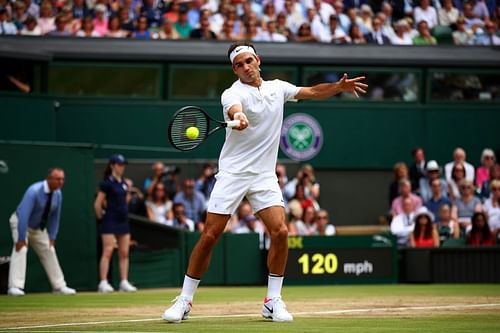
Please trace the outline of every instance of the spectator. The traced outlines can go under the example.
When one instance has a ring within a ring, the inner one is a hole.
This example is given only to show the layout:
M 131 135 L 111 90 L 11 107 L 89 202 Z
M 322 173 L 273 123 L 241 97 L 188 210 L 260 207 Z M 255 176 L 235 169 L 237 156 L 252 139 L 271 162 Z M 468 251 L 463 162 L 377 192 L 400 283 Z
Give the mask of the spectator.
M 92 15 L 92 11 L 88 8 L 84 0 L 73 0 L 73 4 L 71 8 L 73 15 L 73 17 L 81 20 L 85 17 L 91 15 Z M 31 0 L 27 0 L 30 1 L 31 3 Z
M 284 12 L 286 16 L 287 24 L 293 34 L 297 35 L 300 27 L 306 20 L 304 14 L 301 4 L 295 0 L 284 0 Z
M 433 216 L 424 206 L 415 212 L 414 221 L 415 226 L 413 231 L 410 235 L 410 247 L 439 247 L 440 244 L 439 235 L 436 227 L 433 223 Z
M 473 7 L 473 12 L 475 16 L 485 21 L 490 19 L 490 13 L 488 7 L 485 2 L 484 0 L 477 0 L 473 1 L 474 6 Z
M 153 38 L 151 33 L 148 29 L 148 19 L 144 16 L 142 16 L 138 18 L 137 24 L 137 28 L 132 32 L 131 37 L 135 39 L 141 39 L 145 40 Z
M 421 21 L 425 21 L 430 29 L 438 25 L 438 18 L 436 10 L 434 7 L 430 6 L 430 0 L 420 0 L 420 6 L 415 7 L 413 16 L 414 20 L 419 25 Z
M 358 25 L 356 24 L 351 24 L 350 27 L 349 36 L 352 44 L 367 44 L 367 40 L 366 39 L 362 33 Z
M 299 237 L 300 236 L 308 236 L 316 234 L 317 230 L 317 225 L 315 224 L 316 218 L 316 211 L 313 206 L 307 206 L 303 208 L 303 214 L 301 220 L 297 221 L 296 224 Z
M 391 232 L 397 239 L 397 245 L 400 247 L 408 246 L 410 234 L 413 232 L 415 224 L 414 223 L 414 207 L 411 198 L 407 197 L 408 198 L 403 199 L 402 206 L 402 212 L 394 217 L 391 222 L 390 227 Z
M 20 35 L 29 36 L 39 36 L 43 33 L 37 23 L 37 20 L 32 16 L 28 16 L 24 22 L 24 26 L 20 32 Z
M 466 26 L 474 31 L 478 28 L 482 28 L 484 25 L 484 21 L 479 18 L 474 14 L 473 10 L 473 6 L 471 2 L 465 2 L 463 6 L 463 13 Z
M 234 34 L 234 21 L 230 20 L 225 20 L 223 24 L 222 28 L 218 36 L 218 40 L 236 41 L 240 39 L 239 35 Z
M 94 23 L 92 16 L 88 16 L 83 19 L 82 28 L 78 31 L 76 35 L 78 37 L 100 37 L 99 33 L 94 29 Z
M 426 21 L 419 21 L 417 25 L 417 29 L 419 33 L 418 35 L 414 37 L 412 41 L 414 45 L 437 45 L 437 40 L 431 35 L 428 24 Z M 426 1 L 428 0 L 424 0 L 422 1 Z
M 489 179 L 489 171 L 492 166 L 496 163 L 496 157 L 494 151 L 491 149 L 487 148 L 482 151 L 481 158 L 481 165 L 476 170 L 476 175 L 475 179 L 476 183 L 476 188 L 481 189 L 484 182 Z
M 322 22 L 321 21 L 320 16 L 319 16 L 314 8 L 308 8 L 307 11 L 307 21 L 310 25 L 311 33 L 317 41 L 322 42 L 329 42 L 329 40 L 326 29 Z
M 267 22 L 276 20 L 276 8 L 273 1 L 269 1 L 265 3 L 263 10 L 263 14 L 261 17 L 262 22 L 263 26 L 267 25 Z
M 53 12 L 52 5 L 48 2 L 44 2 L 41 7 L 40 12 L 40 16 L 37 21 L 38 25 L 41 29 L 42 35 L 46 35 L 48 32 L 52 31 L 56 28 L 55 25 L 55 18 L 53 14 Z M 0 16 L 0 22 L 1 20 L 1 14 Z
M 481 200 L 474 196 L 474 189 L 473 184 L 471 181 L 464 179 L 459 184 L 460 196 L 461 197 L 453 201 L 454 205 L 452 208 L 452 216 L 457 217 L 459 223 L 462 229 L 466 231 L 470 228 L 471 222 L 471 218 L 474 213 L 482 210 Z
M 490 246 L 495 245 L 495 237 L 491 231 L 487 220 L 487 216 L 482 212 L 475 212 L 471 219 L 472 227 L 470 231 L 467 235 L 466 243 L 469 245 L 478 246 Z
M 425 170 L 426 166 L 425 153 L 423 148 L 419 147 L 414 148 L 412 152 L 413 162 L 409 169 L 409 173 L 412 187 L 418 193 L 420 189 L 419 188 L 420 179 L 425 176 Z
M 360 15 L 356 17 L 355 21 L 354 22 L 359 25 L 361 29 L 365 35 L 373 31 L 372 20 L 373 16 L 373 12 L 371 8 L 368 4 L 362 4 L 360 8 L 360 12 L 359 10 Z
M 287 42 L 287 38 L 276 30 L 276 21 L 274 20 L 268 20 L 266 24 L 266 31 L 262 31 L 260 35 L 259 41 L 272 42 Z
M 381 20 L 377 17 L 376 16 L 373 20 L 372 24 L 373 26 L 372 31 L 365 35 L 366 41 L 367 39 L 368 44 L 387 45 L 391 43 L 388 37 L 382 33 L 381 27 L 382 25 Z
M 107 9 L 105 5 L 103 4 L 97 4 L 94 9 L 95 11 L 95 17 L 93 21 L 95 30 L 99 35 L 101 37 L 107 36 L 106 35 L 108 31 L 108 26 Z
M 192 232 L 195 231 L 195 222 L 187 217 L 185 213 L 185 208 L 183 204 L 181 203 L 175 203 L 173 206 L 173 218 L 167 220 L 165 224 L 172 227 Z
M 389 187 L 389 205 L 391 205 L 394 199 L 399 196 L 399 182 L 403 179 L 407 179 L 408 177 L 408 169 L 407 165 L 403 162 L 397 162 L 393 167 L 393 174 L 394 178 Z
M 327 211 L 323 209 L 321 209 L 317 212 L 316 217 L 316 225 L 317 235 L 326 236 L 332 236 L 336 234 L 336 230 L 334 225 L 329 221 L 329 215 Z
M 246 227 L 246 223 L 244 219 L 249 216 L 253 215 L 252 207 L 251 206 L 249 202 L 246 198 L 244 198 L 237 208 L 237 213 L 232 215 L 232 221 L 231 221 L 229 226 L 228 227 L 228 231 L 235 233 L 237 229 Z
M 484 210 L 487 215 L 489 221 L 489 225 L 497 240 L 500 240 L 500 180 L 497 179 L 492 181 L 490 187 L 491 193 L 491 197 L 485 200 L 484 205 Z
M 177 177 L 180 172 L 179 168 L 175 166 L 167 167 L 160 161 L 153 163 L 152 167 L 153 175 L 146 178 L 143 185 L 144 191 L 149 195 L 151 194 L 154 187 L 157 182 L 161 182 L 165 185 L 166 193 L 169 198 L 173 198 L 178 191 Z
M 455 45 L 472 45 L 474 42 L 474 34 L 472 30 L 468 27 L 465 25 L 465 21 L 463 17 L 459 17 L 456 22 L 457 28 L 457 30 L 452 32 L 452 34 L 453 40 Z
M 116 244 L 118 245 L 119 267 L 121 281 L 119 287 L 121 291 L 129 292 L 133 292 L 137 290 L 128 280 L 129 255 L 130 239 L 130 232 L 128 220 L 128 205 L 127 201 L 128 187 L 123 177 L 125 169 L 126 159 L 121 155 L 117 154 L 110 157 L 104 176 L 104 180 L 100 183 L 99 190 L 94 205 L 95 213 L 99 223 L 99 233 L 101 234 L 102 246 L 102 253 L 100 261 L 100 281 L 98 287 L 98 292 L 105 293 L 113 292 L 114 288 L 109 283 L 107 279 L 111 257 Z
M 156 28 L 160 27 L 161 22 L 162 18 L 162 9 L 158 6 L 163 3 L 161 3 L 154 0 L 143 0 L 143 5 L 140 11 L 140 17 L 145 17 L 147 22 L 147 28 Z M 179 0 L 174 0 L 170 2 L 170 8 L 165 15 L 170 21 L 174 23 L 177 22 L 179 6 Z
M 447 240 L 451 238 L 456 239 L 460 238 L 460 228 L 456 220 L 453 219 L 451 215 L 451 206 L 448 204 L 444 204 L 440 206 L 438 213 L 437 226 L 440 242 L 441 245 Z
M 198 179 L 196 180 L 195 189 L 203 194 L 207 200 L 208 200 L 212 191 L 216 181 L 215 174 L 215 166 L 211 163 L 204 163 L 202 173 Z
M 470 164 L 466 162 L 466 154 L 464 150 L 459 147 L 454 150 L 453 157 L 453 161 L 450 162 L 445 165 L 445 172 L 446 180 L 449 181 L 452 177 L 452 170 L 453 166 L 457 163 L 463 163 L 465 167 L 465 176 L 467 180 L 473 181 L 474 179 L 475 172 L 474 171 L 474 167 Z
M 216 40 L 217 38 L 216 34 L 210 29 L 210 23 L 207 17 L 201 17 L 200 20 L 200 28 L 194 29 L 191 31 L 190 36 L 191 39 L 210 40 Z
M 443 6 L 442 7 L 438 9 L 439 25 L 444 26 L 449 26 L 454 25 L 457 21 L 459 17 L 460 13 L 454 6 L 453 4 L 453 0 L 442 0 L 443 4 Z
M 258 28 L 256 23 L 252 21 L 253 22 L 248 22 L 245 26 L 244 40 L 254 41 L 258 41 L 260 37 L 259 36 Z
M 146 200 L 146 210 L 148 219 L 159 223 L 166 224 L 166 220 L 172 219 L 172 209 L 173 203 L 168 197 L 166 193 L 165 185 L 161 182 L 157 182 L 153 189 L 150 200 Z
M 60 14 L 56 17 L 55 22 L 55 24 L 56 28 L 52 31 L 50 31 L 47 35 L 51 36 L 62 37 L 67 37 L 71 36 L 70 32 L 66 29 L 67 22 L 65 17 L 61 14 Z
M 500 180 L 500 166 L 499 164 L 495 164 L 490 168 L 489 175 L 489 179 L 486 181 L 484 181 L 480 192 L 480 197 L 484 200 L 490 197 L 490 191 L 491 183 L 495 180 Z
M 391 213 L 393 217 L 403 212 L 403 207 L 402 203 L 405 198 L 410 198 L 413 204 L 413 208 L 416 210 L 422 206 L 422 201 L 420 197 L 416 195 L 411 192 L 411 182 L 406 179 L 402 179 L 399 183 L 399 191 L 400 195 L 393 200 L 391 208 Z
M 126 31 L 130 34 L 135 29 L 134 24 L 134 22 L 131 16 L 130 17 L 130 12 L 128 8 L 123 7 L 119 10 L 120 28 Z
M 381 28 L 379 29 L 383 32 L 381 33 L 386 36 L 389 40 L 390 41 L 395 36 L 395 32 L 392 26 L 393 25 L 391 25 L 387 23 L 387 19 L 385 14 L 381 12 L 380 12 L 376 14 L 376 18 L 378 18 L 379 19 L 381 23 Z
M 154 36 L 158 39 L 167 40 L 176 40 L 181 38 L 181 37 L 178 32 L 175 28 L 171 21 L 170 21 L 166 18 L 164 18 L 163 23 L 161 27 L 161 30 Z
M 306 23 L 301 24 L 299 28 L 297 33 L 296 40 L 298 42 L 318 42 L 318 39 L 314 36 L 313 36 L 311 31 L 311 27 L 309 23 L 305 22 Z
M 277 17 L 276 28 L 276 32 L 286 37 L 287 41 L 291 41 L 295 38 L 292 32 L 288 27 L 287 18 L 285 13 L 284 12 L 280 12 Z
M 413 41 L 409 33 L 410 27 L 407 21 L 403 19 L 402 19 L 395 23 L 395 33 L 392 39 L 391 38 L 391 43 L 395 45 L 413 45 Z
M 329 22 L 329 28 L 328 32 L 330 35 L 330 43 L 335 44 L 346 44 L 351 42 L 350 37 L 346 35 L 346 34 L 338 24 L 338 16 L 334 15 L 331 15 Z
M 442 205 L 446 204 L 451 207 L 452 205 L 451 201 L 444 195 L 446 192 L 446 185 L 443 193 L 443 180 L 438 178 L 433 178 L 435 179 L 430 180 L 430 185 L 431 195 L 429 199 L 425 201 L 425 205 L 430 212 L 435 216 L 439 216 L 439 210 Z
M 475 45 L 491 46 L 496 45 L 500 45 L 500 38 L 498 35 L 498 31 L 497 24 L 491 21 L 487 21 L 484 26 L 485 32 L 476 37 Z
M 300 203 L 296 200 L 289 202 L 289 203 L 287 207 L 288 215 L 287 223 L 288 233 L 289 236 L 297 236 L 298 234 L 298 230 L 297 223 L 301 220 L 303 213 L 303 209 Z
M 26 11 L 27 16 L 31 16 L 35 18 L 39 17 L 40 13 L 40 6 L 36 3 L 35 3 L 31 0 L 23 0 L 25 5 Z
M 189 38 L 190 33 L 193 28 L 192 27 L 189 23 L 188 18 L 188 12 L 186 9 L 182 9 L 179 13 L 178 21 L 174 23 L 174 28 L 177 32 L 179 36 L 178 38 L 180 38 L 184 39 Z M 172 23 L 172 20 L 168 22 Z
M 351 30 L 352 23 L 351 22 L 349 18 L 344 12 L 344 4 L 342 0 L 336 0 L 333 5 L 335 10 L 336 14 L 338 17 L 339 24 L 342 29 L 342 30 L 346 32 Z
M 120 21 L 119 17 L 114 15 L 109 18 L 108 25 L 108 30 L 106 34 L 106 37 L 117 38 L 125 38 L 128 36 L 129 32 L 125 30 L 122 29 L 120 25 Z
M 133 181 L 129 178 L 125 178 L 125 181 L 128 187 L 128 192 L 127 196 L 128 208 L 129 213 L 138 215 L 143 216 L 147 216 L 146 211 L 144 199 L 144 194 L 136 187 L 134 187 Z
M 17 31 L 19 31 L 24 27 L 24 23 L 27 17 L 26 8 L 24 3 L 17 0 L 14 4 L 14 11 L 12 17 L 12 22 L 16 27 Z
M 448 191 L 449 193 L 449 197 L 453 200 L 457 199 L 460 197 L 460 193 L 459 184 L 461 181 L 466 179 L 466 171 L 463 163 L 458 163 L 453 166 L 452 173 L 452 178 L 450 182 L 449 180 L 449 187 Z
M 276 173 L 278 180 L 279 185 L 282 191 L 283 192 L 284 192 L 284 188 L 288 180 L 286 169 L 285 165 L 279 162 L 277 162 L 276 167 Z M 287 202 L 284 196 L 283 196 L 285 200 L 285 208 L 287 203 Z
M 447 197 L 448 191 L 448 186 L 445 180 L 440 178 L 440 168 L 438 164 L 435 160 L 432 160 L 427 163 L 426 172 L 426 176 L 420 179 L 419 187 L 420 189 L 420 195 L 422 198 L 423 202 L 427 202 L 433 196 L 433 192 L 431 190 L 431 182 L 436 179 L 439 179 L 440 185 L 441 197 Z M 437 216 L 437 214 L 434 215 Z
M 186 216 L 195 222 L 196 228 L 201 231 L 203 227 L 203 219 L 206 209 L 206 200 L 203 194 L 195 190 L 195 183 L 194 179 L 188 178 L 183 181 L 183 190 L 177 194 L 174 198 L 174 203 L 182 203 L 185 208 Z
M 44 268 L 55 293 L 66 295 L 72 295 L 76 293 L 74 289 L 67 287 L 64 276 L 59 264 L 55 250 L 55 244 L 59 228 L 62 200 L 62 194 L 61 190 L 64 184 L 65 176 L 64 171 L 59 168 L 53 168 L 49 170 L 46 180 L 33 183 L 26 191 L 17 209 L 11 216 L 9 221 L 14 243 L 10 260 L 10 264 L 7 295 L 16 296 L 23 296 L 25 283 L 27 259 L 28 242 L 37 254 Z

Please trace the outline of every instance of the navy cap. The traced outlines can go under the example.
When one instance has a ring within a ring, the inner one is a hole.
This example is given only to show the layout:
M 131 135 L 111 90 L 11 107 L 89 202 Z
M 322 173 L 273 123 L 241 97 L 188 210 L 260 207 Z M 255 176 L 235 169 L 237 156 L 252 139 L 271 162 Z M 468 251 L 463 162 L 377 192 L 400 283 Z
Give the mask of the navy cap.
M 2 7 L 0 7 L 0 14 L 5 14 L 7 12 L 6 8 Z
M 119 154 L 114 154 L 116 155 L 112 155 L 109 160 L 109 163 L 114 164 L 126 164 L 128 163 L 123 155 Z

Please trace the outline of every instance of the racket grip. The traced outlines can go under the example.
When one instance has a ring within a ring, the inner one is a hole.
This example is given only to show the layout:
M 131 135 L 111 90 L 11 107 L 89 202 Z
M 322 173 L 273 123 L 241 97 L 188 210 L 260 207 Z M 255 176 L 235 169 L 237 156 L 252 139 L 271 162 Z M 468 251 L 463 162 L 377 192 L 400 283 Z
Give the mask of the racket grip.
M 240 126 L 240 120 L 229 120 L 231 121 L 227 121 L 227 124 L 226 122 L 228 128 L 231 128 Z

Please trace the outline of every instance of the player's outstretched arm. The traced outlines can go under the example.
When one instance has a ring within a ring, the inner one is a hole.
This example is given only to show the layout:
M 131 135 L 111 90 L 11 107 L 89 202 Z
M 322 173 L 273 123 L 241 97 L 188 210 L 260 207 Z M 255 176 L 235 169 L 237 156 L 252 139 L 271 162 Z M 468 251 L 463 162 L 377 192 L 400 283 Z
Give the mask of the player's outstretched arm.
M 294 97 L 297 99 L 324 99 L 329 98 L 339 93 L 344 92 L 348 92 L 354 94 L 357 98 L 361 94 L 365 94 L 368 87 L 368 85 L 361 82 L 366 78 L 364 76 L 356 77 L 348 80 L 347 74 L 344 74 L 342 78 L 338 81 L 333 83 L 323 83 L 309 87 L 304 87 L 299 90 L 299 93 Z

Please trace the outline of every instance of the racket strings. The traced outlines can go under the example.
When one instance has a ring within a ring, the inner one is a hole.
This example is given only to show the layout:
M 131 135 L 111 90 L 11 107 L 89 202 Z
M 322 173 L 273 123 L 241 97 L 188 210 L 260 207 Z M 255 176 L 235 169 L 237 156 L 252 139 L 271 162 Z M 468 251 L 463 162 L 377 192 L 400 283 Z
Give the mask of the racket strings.
M 170 138 L 173 145 L 179 149 L 184 150 L 189 150 L 194 148 L 200 144 L 204 140 L 208 133 L 209 121 L 206 116 L 202 111 L 192 108 L 194 109 L 185 109 L 178 113 L 172 121 L 172 124 L 170 130 Z M 196 127 L 199 131 L 199 136 L 195 139 L 191 139 L 186 136 L 186 130 L 191 127 Z

